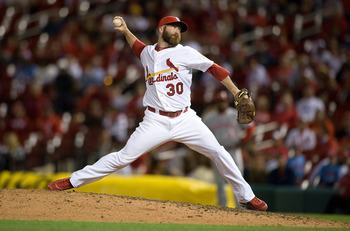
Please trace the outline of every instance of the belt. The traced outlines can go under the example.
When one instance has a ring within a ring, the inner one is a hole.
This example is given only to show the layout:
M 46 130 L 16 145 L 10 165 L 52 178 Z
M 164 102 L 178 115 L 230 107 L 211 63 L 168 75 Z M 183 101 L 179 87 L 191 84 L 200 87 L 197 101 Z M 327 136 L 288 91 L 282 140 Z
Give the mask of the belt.
M 182 110 L 181 110 L 174 112 L 168 112 L 159 110 L 159 115 L 165 116 L 173 118 L 177 117 L 183 112 L 183 113 L 187 112 L 188 108 L 187 106 L 182 112 Z M 156 109 L 152 107 L 148 106 L 147 105 L 147 109 L 152 112 L 155 113 L 156 113 Z

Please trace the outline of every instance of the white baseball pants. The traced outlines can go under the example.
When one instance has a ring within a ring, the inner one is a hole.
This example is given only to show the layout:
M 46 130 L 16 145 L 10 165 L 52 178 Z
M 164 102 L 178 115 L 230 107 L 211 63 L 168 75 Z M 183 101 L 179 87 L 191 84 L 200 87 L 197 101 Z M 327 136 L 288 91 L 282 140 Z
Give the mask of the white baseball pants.
M 255 196 L 249 184 L 244 179 L 242 175 L 231 156 L 218 142 L 212 133 L 192 109 L 174 118 L 167 117 L 150 111 L 146 109 L 144 118 L 129 139 L 124 147 L 118 152 L 111 153 L 103 157 L 92 165 L 88 165 L 82 169 L 73 173 L 70 180 L 72 184 L 76 188 L 96 181 L 126 166 L 131 163 L 143 154 L 157 147 L 162 144 L 172 140 L 178 142 L 183 143 L 193 150 L 206 156 L 215 162 L 220 172 L 229 184 L 233 191 L 238 201 L 245 203 L 253 199 Z

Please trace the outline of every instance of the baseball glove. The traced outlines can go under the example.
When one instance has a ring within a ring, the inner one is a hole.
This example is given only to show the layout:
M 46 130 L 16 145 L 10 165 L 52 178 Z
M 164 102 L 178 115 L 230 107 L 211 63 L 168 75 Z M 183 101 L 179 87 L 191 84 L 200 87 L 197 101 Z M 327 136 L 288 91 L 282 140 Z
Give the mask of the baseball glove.
M 250 123 L 254 120 L 255 114 L 255 106 L 247 89 L 242 89 L 235 97 L 235 105 L 238 112 L 237 119 L 238 123 L 242 124 L 246 124 Z M 244 97 L 246 94 L 248 97 L 249 98 Z

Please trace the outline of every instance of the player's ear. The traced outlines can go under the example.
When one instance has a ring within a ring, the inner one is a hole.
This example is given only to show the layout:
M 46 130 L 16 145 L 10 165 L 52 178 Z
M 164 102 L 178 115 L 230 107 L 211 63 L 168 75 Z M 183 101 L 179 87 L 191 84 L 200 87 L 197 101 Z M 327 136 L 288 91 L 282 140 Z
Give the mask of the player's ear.
M 165 26 L 164 24 L 163 26 L 159 27 L 158 30 L 159 34 L 163 33 Z

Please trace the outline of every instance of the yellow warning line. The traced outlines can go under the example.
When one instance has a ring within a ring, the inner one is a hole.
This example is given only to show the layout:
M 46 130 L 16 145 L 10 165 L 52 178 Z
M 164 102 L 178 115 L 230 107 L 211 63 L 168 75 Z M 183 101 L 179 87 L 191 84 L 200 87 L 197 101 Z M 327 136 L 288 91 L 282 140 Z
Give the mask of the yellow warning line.
M 147 76 L 146 82 L 149 78 L 150 78 L 156 75 L 161 74 L 165 72 L 167 72 L 175 69 L 173 68 L 169 68 L 171 69 L 168 69 L 155 73 L 152 74 Z M 180 67 L 175 67 L 178 68 Z

